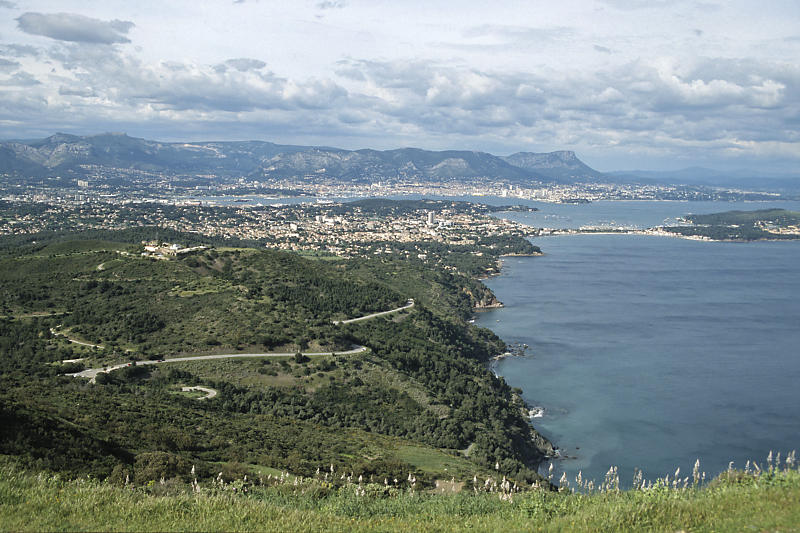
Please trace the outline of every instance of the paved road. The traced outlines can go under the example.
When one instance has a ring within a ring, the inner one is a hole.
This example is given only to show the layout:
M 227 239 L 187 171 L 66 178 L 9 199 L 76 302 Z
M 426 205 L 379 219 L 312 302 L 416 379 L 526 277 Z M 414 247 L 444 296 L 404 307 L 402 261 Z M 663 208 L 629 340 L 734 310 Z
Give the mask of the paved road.
M 149 365 L 176 362 L 221 359 L 244 358 L 282 357 L 293 356 L 297 352 L 269 352 L 265 353 L 244 353 L 222 354 L 178 357 L 160 360 L 137 361 L 136 365 Z M 89 378 L 93 384 L 98 373 L 103 372 L 110 372 L 130 365 L 130 363 L 123 363 L 118 365 L 102 368 L 87 369 L 77 373 L 67 374 L 71 376 Z M 336 324 L 347 324 L 397 312 L 414 307 L 414 299 L 409 299 L 406 305 L 392 310 L 375 313 L 357 318 L 332 322 Z M 332 355 L 349 355 L 363 352 L 368 349 L 363 346 L 354 346 L 351 350 L 336 352 L 301 352 L 307 356 Z M 67 338 L 72 342 L 89 346 L 103 346 L 90 344 Z M 55 330 L 50 330 L 55 334 Z
M 213 398 L 219 394 L 217 390 L 211 388 L 200 386 L 190 386 L 188 387 L 182 387 L 181 391 L 185 392 L 194 391 L 201 391 L 206 393 L 206 396 L 200 397 L 196 400 L 204 400 Z
M 406 309 L 412 308 L 414 305 L 414 299 L 409 299 L 406 305 L 392 310 L 375 313 L 368 315 L 356 318 L 339 321 L 333 321 L 334 325 L 352 323 L 369 319 L 379 316 L 385 315 L 397 312 Z
M 155 360 L 137 361 L 135 365 L 151 365 L 178 362 L 238 358 L 256 358 L 293 356 L 297 352 L 269 352 L 267 353 L 245 353 L 223 354 L 193 356 L 177 357 L 160 360 Z M 76 373 L 66 374 L 72 376 L 89 378 L 93 383 L 98 373 L 103 372 L 108 372 L 129 366 L 129 362 L 103 368 L 87 369 Z M 328 352 L 301 352 L 307 356 L 332 355 L 350 355 L 363 352 L 368 349 L 363 346 L 355 346 L 350 350 L 346 351 Z
M 104 346 L 99 344 L 94 344 L 78 340 L 72 339 L 63 334 L 57 331 L 53 328 L 49 328 L 52 335 L 58 336 L 62 336 L 66 338 L 70 342 L 84 346 L 100 348 L 104 348 Z

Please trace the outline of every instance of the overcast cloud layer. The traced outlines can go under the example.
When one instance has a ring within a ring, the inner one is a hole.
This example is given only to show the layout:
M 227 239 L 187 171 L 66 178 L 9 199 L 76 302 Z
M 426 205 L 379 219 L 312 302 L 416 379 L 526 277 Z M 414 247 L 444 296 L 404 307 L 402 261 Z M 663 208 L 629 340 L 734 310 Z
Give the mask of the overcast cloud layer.
M 800 173 L 800 4 L 795 1 L 596 0 L 552 2 L 431 2 L 230 0 L 226 1 L 0 1 L 0 139 L 44 137 L 58 131 L 85 134 L 114 131 L 163 140 L 260 139 L 283 143 L 322 144 L 347 148 L 416 146 L 431 149 L 462 148 L 499 153 L 572 149 L 596 168 L 761 167 L 770 171 Z

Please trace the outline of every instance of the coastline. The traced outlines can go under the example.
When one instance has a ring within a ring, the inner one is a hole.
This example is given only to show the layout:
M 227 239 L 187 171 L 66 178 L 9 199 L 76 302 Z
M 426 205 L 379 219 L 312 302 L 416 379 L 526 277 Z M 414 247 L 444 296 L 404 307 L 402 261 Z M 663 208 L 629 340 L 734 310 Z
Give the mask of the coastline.
M 545 255 L 543 252 L 536 252 L 534 253 L 510 253 L 497 256 L 497 260 L 495 262 L 495 272 L 487 273 L 483 276 L 476 279 L 482 281 L 501 275 L 504 259 L 510 257 L 539 257 Z M 502 302 L 498 305 L 485 307 L 477 306 L 473 309 L 478 310 L 489 309 L 503 307 Z M 530 239 L 536 236 L 531 236 Z
M 677 239 L 691 240 L 711 243 L 713 242 L 726 243 L 739 243 L 800 241 L 800 239 L 782 238 L 728 239 L 716 239 L 700 235 L 686 235 L 679 233 L 665 230 L 666 225 L 657 225 L 643 229 L 632 227 L 598 227 L 595 229 L 589 229 L 590 220 L 585 227 L 572 229 L 565 228 L 559 229 L 550 228 L 543 231 L 539 228 L 539 234 L 533 237 L 561 236 L 576 235 L 631 235 L 661 237 L 669 237 Z M 542 421 L 547 427 L 558 428 L 559 435 L 554 435 L 564 449 L 554 446 L 554 455 L 548 457 L 552 465 L 553 460 L 558 458 L 567 459 L 578 459 L 585 462 L 587 457 L 592 453 L 592 444 L 588 441 L 582 443 L 577 442 L 584 451 L 575 452 L 574 449 L 578 449 L 574 442 L 570 442 L 569 435 L 564 429 L 565 426 L 559 424 L 555 419 L 560 418 L 560 413 L 554 408 L 560 400 L 557 399 L 559 395 L 550 395 L 548 399 L 539 397 L 541 391 L 537 390 L 529 389 L 529 387 L 539 388 L 525 381 L 515 380 L 515 386 L 523 388 L 529 397 L 533 397 L 535 402 L 544 400 L 549 409 L 545 412 L 543 412 L 526 404 L 527 414 L 530 418 L 531 423 L 538 432 L 537 423 L 537 419 L 547 413 L 547 419 Z M 515 338 L 526 338 L 524 334 L 519 337 L 517 337 L 518 332 L 516 328 L 521 326 L 511 320 L 503 320 L 504 325 L 494 325 L 494 318 L 502 316 L 505 317 L 512 317 L 517 314 L 517 310 L 508 314 L 496 315 L 492 315 L 491 320 L 480 320 L 479 323 L 490 329 L 501 328 L 505 335 L 511 336 Z M 514 361 L 505 366 L 505 376 L 509 378 L 514 378 L 516 373 L 514 369 L 520 368 L 530 363 L 519 361 Z M 511 271 L 500 269 L 490 277 L 493 278 L 504 273 L 513 275 L 515 270 L 525 271 L 525 269 L 535 267 L 535 263 L 530 263 L 524 262 L 526 265 L 520 265 L 517 269 L 515 265 L 511 265 Z M 716 250 L 720 249 L 723 253 L 727 247 L 721 246 L 698 246 L 690 248 L 695 248 L 700 251 L 695 253 L 700 253 L 717 254 Z M 498 376 L 499 372 L 500 361 L 504 360 L 507 356 L 501 354 L 493 358 L 489 363 L 489 368 Z M 565 462 L 557 461 L 555 467 L 557 472 L 565 471 L 570 472 L 570 468 L 578 469 L 577 467 L 571 466 L 569 462 Z M 498 282 L 497 285 L 499 291 L 501 286 L 506 288 L 506 297 L 510 297 L 507 292 L 509 288 L 514 291 L 515 287 L 506 283 Z M 529 238 L 534 243 L 542 247 L 544 253 L 539 255 L 547 255 L 553 252 L 544 245 L 543 244 Z M 661 247 L 660 242 L 666 247 L 670 241 L 660 241 L 653 240 L 651 246 Z M 612 241 L 621 245 L 626 242 L 629 243 L 640 239 L 621 239 Z M 532 220 L 526 220 L 529 227 L 534 228 L 533 224 L 536 223 Z M 743 247 L 734 247 L 732 246 L 727 249 L 738 248 L 742 248 L 740 254 L 745 252 Z M 509 310 L 513 309 L 517 305 L 513 301 Z M 498 259 L 498 264 L 501 268 L 504 263 Z M 591 238 L 585 241 L 586 246 L 590 244 Z M 671 241 L 674 243 L 671 247 L 678 246 L 677 241 Z M 559 221 L 547 221 L 556 225 Z M 531 366 L 537 365 L 535 361 L 532 361 Z M 764 245 L 765 248 L 772 248 L 772 246 Z M 796 248 L 779 246 L 778 248 Z M 731 251 L 732 254 L 737 254 L 737 251 Z M 530 372 L 539 373 L 535 369 Z M 579 243 L 573 242 L 572 247 Z M 584 218 L 578 219 L 583 223 Z M 598 474 L 602 479 L 602 472 Z M 528 340 L 531 344 L 537 345 L 529 340 Z M 555 241 L 552 245 L 557 246 Z M 588 474 L 585 469 L 584 475 Z M 568 240 L 560 241 L 566 243 Z M 636 219 L 631 222 L 636 223 Z M 544 464 L 545 469 L 548 464 Z M 600 215 L 606 215 L 605 212 Z M 533 390 L 533 394 L 529 391 Z M 752 254 L 747 253 L 748 256 Z M 656 460 L 661 459 L 657 457 Z
M 716 239 L 702 235 L 685 235 L 678 233 L 667 231 L 659 227 L 643 229 L 625 229 L 616 231 L 608 230 L 599 230 L 599 231 L 579 229 L 547 229 L 548 233 L 541 233 L 535 237 L 552 237 L 578 235 L 634 235 L 676 238 L 680 239 L 707 242 L 725 242 L 740 243 L 763 242 L 788 242 L 800 240 L 800 238 L 769 238 L 747 239 Z
M 617 230 L 610 228 L 600 228 L 596 230 L 584 229 L 575 229 L 551 230 L 547 233 L 541 233 L 527 238 L 554 236 L 583 235 L 631 235 L 665 237 L 706 242 L 730 242 L 785 241 L 794 239 L 756 239 L 752 240 L 736 239 L 713 239 L 699 235 L 684 235 L 667 231 L 660 227 L 655 227 L 646 229 L 626 228 Z M 520 408 L 523 415 L 530 421 L 530 425 L 533 436 L 533 443 L 542 456 L 538 464 L 542 464 L 559 457 L 559 448 L 536 429 L 534 425 L 535 418 L 543 418 L 545 411 L 544 407 L 528 405 L 519 393 Z M 503 273 L 504 259 L 512 257 L 535 257 L 547 255 L 543 252 L 527 254 L 518 254 L 514 253 L 499 255 L 496 261 L 496 271 L 479 279 L 483 281 L 499 276 Z M 499 362 L 508 357 L 524 355 L 507 352 L 493 356 L 487 363 L 487 368 L 499 377 L 496 368 Z M 481 312 L 506 307 L 494 294 L 490 289 L 495 301 L 491 304 L 475 307 L 474 312 Z
M 535 467 L 539 468 L 542 464 L 559 456 L 558 447 L 534 427 L 533 419 L 544 417 L 544 407 L 528 405 L 526 401 L 522 398 L 521 394 L 513 393 L 519 403 L 521 414 L 528 420 L 532 434 L 532 443 L 541 456 L 536 462 Z M 508 357 L 520 357 L 525 355 L 524 351 L 528 346 L 523 344 L 521 347 L 513 346 L 505 352 L 491 357 L 487 362 L 487 369 L 499 377 L 495 369 L 497 363 Z M 497 271 L 481 279 L 479 281 L 502 275 L 503 259 L 507 257 L 538 257 L 546 255 L 542 252 L 527 254 L 512 253 L 499 256 L 496 262 Z M 472 311 L 479 312 L 488 311 L 494 309 L 505 308 L 504 304 L 498 300 L 491 289 L 487 287 L 494 299 L 495 303 L 474 307 Z M 469 323 L 474 323 L 474 319 L 470 319 Z

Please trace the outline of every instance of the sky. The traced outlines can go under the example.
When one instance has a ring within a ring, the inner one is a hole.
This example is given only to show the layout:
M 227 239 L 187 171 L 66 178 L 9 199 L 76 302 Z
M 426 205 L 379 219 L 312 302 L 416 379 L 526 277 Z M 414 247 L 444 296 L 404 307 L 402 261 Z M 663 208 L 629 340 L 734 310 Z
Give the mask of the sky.
M 427 0 L 168 0 L 0 0 L 0 139 L 42 138 L 58 132 L 86 135 L 112 131 L 162 141 L 259 139 L 280 143 L 383 149 L 411 146 L 434 150 L 449 149 L 481 150 L 501 155 L 522 151 L 572 150 L 598 170 L 633 169 L 665 170 L 699 166 L 728 170 L 747 168 L 775 174 L 800 174 L 800 8 L 798 0 L 533 0 L 521 1 Z

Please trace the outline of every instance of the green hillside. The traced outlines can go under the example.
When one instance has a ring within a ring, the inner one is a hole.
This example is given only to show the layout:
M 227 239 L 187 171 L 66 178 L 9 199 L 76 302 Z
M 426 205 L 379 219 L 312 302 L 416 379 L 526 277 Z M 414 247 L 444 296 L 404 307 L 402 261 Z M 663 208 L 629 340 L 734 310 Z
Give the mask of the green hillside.
M 102 478 L 126 475 L 138 486 L 165 477 L 186 479 L 193 465 L 201 481 L 220 469 L 242 475 L 276 468 L 306 476 L 331 465 L 361 475 L 404 479 L 413 471 L 420 485 L 433 486 L 438 478 L 465 480 L 496 469 L 522 483 L 540 479 L 533 469 L 550 447 L 528 424 L 519 395 L 485 368 L 486 360 L 506 348 L 492 332 L 466 324 L 464 314 L 491 294 L 481 283 L 457 274 L 433 271 L 391 259 L 311 260 L 289 253 L 243 248 L 210 248 L 163 261 L 141 256 L 143 247 L 108 233 L 103 240 L 40 239 L 22 247 L 3 246 L 0 273 L 0 453 L 16 456 L 24 466 Z M 200 354 L 255 354 L 275 351 L 286 356 L 169 362 L 171 357 Z M 131 365 L 97 376 L 97 383 L 63 374 L 127 363 Z M 412 308 L 348 325 L 333 322 L 405 306 L 409 298 L 417 300 Z M 200 393 L 180 391 L 187 386 L 206 386 L 219 394 L 203 401 Z M 334 353 L 304 357 L 296 352 Z M 368 348 L 347 354 L 354 345 Z

